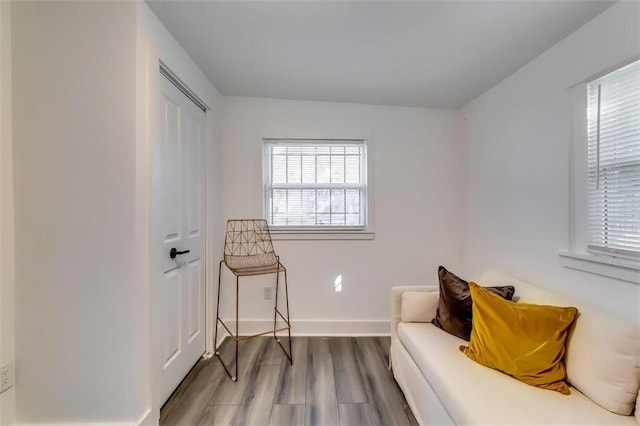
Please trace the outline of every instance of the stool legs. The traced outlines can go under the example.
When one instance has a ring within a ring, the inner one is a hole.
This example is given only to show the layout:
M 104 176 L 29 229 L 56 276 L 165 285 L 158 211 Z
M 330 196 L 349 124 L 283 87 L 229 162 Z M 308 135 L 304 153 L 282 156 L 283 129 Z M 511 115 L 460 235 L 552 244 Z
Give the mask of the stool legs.
M 276 334 L 277 322 L 277 308 L 279 288 L 279 274 L 280 276 L 279 270 L 276 274 L 275 298 L 274 303 L 274 309 L 273 330 L 273 336 L 276 340 L 277 341 L 278 339 Z
M 235 321 L 235 377 L 231 377 L 231 381 L 237 381 L 238 377 L 238 367 L 239 361 L 238 357 L 239 341 L 239 278 L 236 274 L 236 309 L 235 314 L 236 312 Z
M 288 291 L 288 287 L 287 272 L 285 268 L 284 272 L 285 280 L 285 294 L 287 313 L 287 320 L 286 320 L 288 327 L 287 332 L 288 330 L 289 350 L 289 357 L 288 355 L 290 362 L 291 366 L 293 364 L 292 353 L 292 347 L 291 332 L 290 319 L 289 314 L 290 316 L 289 306 Z M 286 355 L 286 350 L 285 353 Z
M 291 366 L 293 364 L 292 355 L 292 344 L 291 339 L 289 311 L 288 291 L 287 272 L 283 265 L 278 265 L 282 267 L 282 272 L 284 272 L 284 278 L 286 309 L 287 309 L 286 318 L 282 315 L 278 309 L 279 278 L 280 272 L 280 268 L 276 274 L 276 291 L 275 295 L 274 318 L 274 327 L 273 335 L 277 342 L 280 346 L 290 362 Z M 278 314 L 287 325 L 289 348 L 288 354 L 276 334 L 277 328 L 277 318 Z
M 278 269 L 276 273 L 276 291 L 274 311 L 274 325 L 272 331 L 267 331 L 253 335 L 240 337 L 239 334 L 239 278 L 241 275 L 236 274 L 233 270 L 236 282 L 235 309 L 235 334 L 232 332 L 220 317 L 221 279 L 223 260 L 219 264 L 218 287 L 216 314 L 216 320 L 214 330 L 214 344 L 215 348 L 214 353 L 221 363 L 228 377 L 234 382 L 238 380 L 239 370 L 239 341 L 250 338 L 272 333 L 274 338 L 281 348 L 291 364 L 293 363 L 292 356 L 291 327 L 289 310 L 287 271 L 285 267 L 278 262 Z M 217 344 L 218 324 L 222 325 L 226 331 L 234 341 L 235 345 L 235 375 L 232 375 L 221 355 Z M 285 317 L 278 308 L 278 297 L 280 281 L 279 277 L 280 272 L 284 272 L 285 299 L 287 312 Z M 287 329 L 289 342 L 289 352 L 285 349 L 277 335 L 277 331 L 283 331 Z M 285 323 L 287 327 L 277 328 L 277 318 L 279 315 Z
M 214 328 L 214 354 L 220 361 L 228 377 L 233 381 L 237 381 L 238 373 L 238 338 L 237 340 L 238 332 L 238 278 L 236 275 L 236 335 L 234 336 L 232 332 L 220 318 L 219 314 L 221 293 L 221 272 L 224 259 L 219 265 L 218 288 L 216 314 L 216 320 Z M 218 323 L 222 324 L 222 325 L 228 333 L 235 341 L 235 350 L 236 354 L 235 359 L 235 376 L 232 375 L 229 370 L 219 351 L 219 347 L 217 341 L 218 327 Z
M 216 319 L 215 325 L 214 328 L 214 354 L 218 356 L 217 345 L 218 324 L 219 318 L 220 299 L 221 279 L 221 273 L 222 265 L 223 261 L 221 261 L 219 265 L 219 272 L 218 281 L 217 296 Z

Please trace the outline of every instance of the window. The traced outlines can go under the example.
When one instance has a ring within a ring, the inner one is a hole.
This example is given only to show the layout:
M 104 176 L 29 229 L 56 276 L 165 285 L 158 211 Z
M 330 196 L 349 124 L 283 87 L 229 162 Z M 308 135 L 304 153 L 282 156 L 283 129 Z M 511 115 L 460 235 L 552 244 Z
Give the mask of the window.
M 587 252 L 634 258 L 640 256 L 640 60 L 588 83 L 587 88 L 587 132 L 588 148 L 587 152 L 588 172 L 588 229 Z
M 591 80 L 584 81 L 569 88 L 573 109 L 573 143 L 571 147 L 570 176 L 570 218 L 567 248 L 560 251 L 564 266 L 599 275 L 640 284 L 640 62 L 635 62 Z
M 325 230 L 364 230 L 367 226 L 367 153 L 365 140 L 319 140 L 289 139 L 263 139 L 264 200 L 265 216 L 270 226 L 276 229 Z

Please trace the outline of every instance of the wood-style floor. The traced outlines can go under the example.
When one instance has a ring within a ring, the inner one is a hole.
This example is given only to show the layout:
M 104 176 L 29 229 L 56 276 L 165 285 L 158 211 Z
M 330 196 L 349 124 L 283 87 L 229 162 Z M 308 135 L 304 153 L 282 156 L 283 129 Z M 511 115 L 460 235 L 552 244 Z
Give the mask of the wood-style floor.
M 388 369 L 390 337 L 292 337 L 294 362 L 291 366 L 273 337 L 259 337 L 240 342 L 239 376 L 237 383 L 228 379 L 217 357 L 199 361 L 162 408 L 160 425 L 319 425 L 326 426 L 343 425 L 418 425 L 401 392 Z M 229 362 L 233 359 L 233 344 L 228 338 L 221 350 L 223 358 Z M 286 338 L 282 338 L 286 348 Z

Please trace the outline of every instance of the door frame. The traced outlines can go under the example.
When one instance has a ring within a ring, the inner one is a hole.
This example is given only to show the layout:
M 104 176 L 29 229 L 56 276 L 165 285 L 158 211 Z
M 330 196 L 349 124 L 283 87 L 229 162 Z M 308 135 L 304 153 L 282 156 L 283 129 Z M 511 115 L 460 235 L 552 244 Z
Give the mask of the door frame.
M 162 364 L 158 355 L 161 347 L 161 329 L 156 326 L 159 322 L 159 308 L 156 302 L 158 295 L 152 277 L 154 263 L 152 254 L 153 242 L 152 226 L 153 220 L 152 202 L 153 166 L 152 157 L 154 145 L 160 136 L 159 121 L 159 108 L 161 84 L 161 67 L 170 72 L 173 77 L 182 87 L 176 85 L 181 91 L 188 90 L 188 97 L 195 96 L 205 108 L 204 148 L 205 162 L 203 173 L 204 203 L 204 242 L 205 306 L 204 318 L 205 350 L 203 357 L 207 358 L 213 356 L 214 344 L 213 340 L 214 290 L 212 275 L 214 261 L 212 257 L 216 252 L 212 245 L 215 234 L 215 215 L 209 208 L 212 196 L 210 182 L 213 178 L 207 160 L 212 153 L 213 143 L 212 127 L 215 121 L 212 110 L 192 88 L 173 71 L 159 55 L 156 44 L 152 41 L 138 39 L 139 49 L 145 53 L 138 56 L 136 94 L 137 138 L 136 153 L 138 169 L 136 180 L 136 191 L 140 195 L 136 203 L 136 219 L 139 226 L 136 235 L 139 245 L 140 260 L 137 265 L 140 282 L 145 282 L 148 300 L 147 313 L 148 322 L 147 357 L 147 404 L 148 408 L 140 418 L 139 424 L 157 424 L 160 409 L 164 401 L 160 401 L 159 389 L 158 385 Z
M 203 141 L 203 151 L 205 156 L 203 168 L 201 175 L 204 196 L 202 200 L 203 204 L 204 250 L 203 254 L 204 262 L 205 290 L 204 288 L 205 308 L 203 322 L 205 337 L 205 349 L 203 355 L 206 359 L 213 355 L 213 349 L 209 350 L 210 343 L 213 341 L 213 335 L 209 336 L 211 331 L 207 319 L 209 310 L 213 310 L 213 303 L 209 293 L 210 273 L 211 268 L 209 256 L 210 252 L 207 246 L 211 236 L 209 231 L 207 202 L 208 198 L 207 172 L 206 168 L 207 134 L 206 135 L 208 114 L 210 114 L 211 109 L 190 87 L 159 58 L 157 71 L 158 77 L 158 83 L 155 87 L 157 97 L 154 100 L 156 118 L 159 113 L 158 106 L 160 99 L 161 84 L 160 79 L 165 78 L 179 90 L 191 101 L 204 112 L 203 130 L 204 134 Z M 159 143 L 158 124 L 160 123 L 153 122 L 155 135 L 149 146 L 149 163 L 153 171 L 152 151 L 155 143 Z M 153 211 L 150 197 L 149 209 L 152 221 L 153 219 Z M 153 330 L 159 335 L 159 327 L 155 327 L 155 322 Z M 153 178 L 149 182 L 151 190 L 153 190 Z M 153 236 L 149 234 L 149 243 L 151 244 L 153 240 Z M 154 271 L 150 268 L 150 274 Z M 150 250 L 155 249 L 150 246 Z
M 160 402 L 167 400 L 175 389 L 206 351 L 206 227 L 206 202 L 205 198 L 206 168 L 206 106 L 164 63 L 160 62 L 159 108 L 157 112 L 159 133 L 152 146 L 152 160 L 151 251 L 152 269 L 150 273 L 158 309 L 154 328 L 161 344 L 157 355 L 163 354 L 159 371 Z M 170 260 L 168 254 L 170 250 L 176 251 L 176 246 L 186 256 Z M 168 117 L 166 107 L 172 112 Z

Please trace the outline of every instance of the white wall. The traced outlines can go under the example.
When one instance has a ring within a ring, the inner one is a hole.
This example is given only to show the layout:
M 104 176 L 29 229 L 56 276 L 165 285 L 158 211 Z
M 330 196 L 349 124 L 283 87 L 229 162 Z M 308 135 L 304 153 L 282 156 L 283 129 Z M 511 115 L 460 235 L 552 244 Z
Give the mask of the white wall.
M 159 86 L 158 59 L 162 60 L 213 109 L 207 113 L 207 190 L 211 196 L 207 203 L 208 263 L 220 257 L 220 249 L 210 243 L 221 240 L 219 193 L 220 182 L 219 101 L 218 92 L 143 2 L 89 3 L 42 3 L 16 3 L 12 16 L 13 32 L 14 112 L 17 263 L 16 268 L 17 291 L 16 300 L 17 417 L 19 423 L 158 423 L 159 407 L 155 391 L 158 344 L 154 286 L 149 280 L 150 255 L 149 240 L 151 173 L 148 151 L 156 133 Z M 210 269 L 207 279 L 207 297 L 214 300 L 213 283 Z
M 18 3 L 12 3 L 13 55 L 13 117 L 16 227 L 16 338 L 17 418 L 20 423 L 129 422 L 139 418 L 145 408 L 147 391 L 147 304 L 145 283 L 138 281 L 136 227 L 136 3 Z
M 640 55 L 639 2 L 620 2 L 544 53 L 496 86 L 467 105 L 462 112 L 464 150 L 466 159 L 465 212 L 464 256 L 468 277 L 476 276 L 487 267 L 500 267 L 519 277 L 572 295 L 587 302 L 637 318 L 640 311 L 640 285 L 564 268 L 558 254 L 559 249 L 567 248 L 569 229 L 569 148 L 572 141 L 572 106 L 569 87 Z
M 0 2 L 0 242 L 0 366 L 10 363 L 15 361 L 14 330 L 15 325 L 14 246 L 14 221 L 12 147 L 11 80 L 11 4 L 7 2 Z M 0 425 L 12 425 L 15 421 L 15 386 L 0 395 Z
M 368 241 L 277 241 L 274 247 L 289 271 L 290 295 L 294 333 L 388 333 L 390 286 L 400 283 L 437 283 L 437 266 L 442 263 L 455 269 L 459 262 L 459 229 L 461 214 L 458 203 L 460 188 L 454 111 L 332 103 L 225 97 L 223 128 L 223 182 L 222 199 L 224 219 L 262 217 L 262 137 L 337 138 L 366 138 L 373 158 L 373 169 L 368 171 L 374 182 L 375 240 Z M 240 319 L 261 320 L 273 317 L 271 302 L 262 300 L 261 278 L 244 278 Z M 334 280 L 340 273 L 343 278 L 342 293 L 333 292 Z M 226 295 L 233 295 L 232 277 L 225 275 Z M 225 316 L 231 317 L 234 309 L 225 309 Z M 227 297 L 226 308 L 234 306 Z

